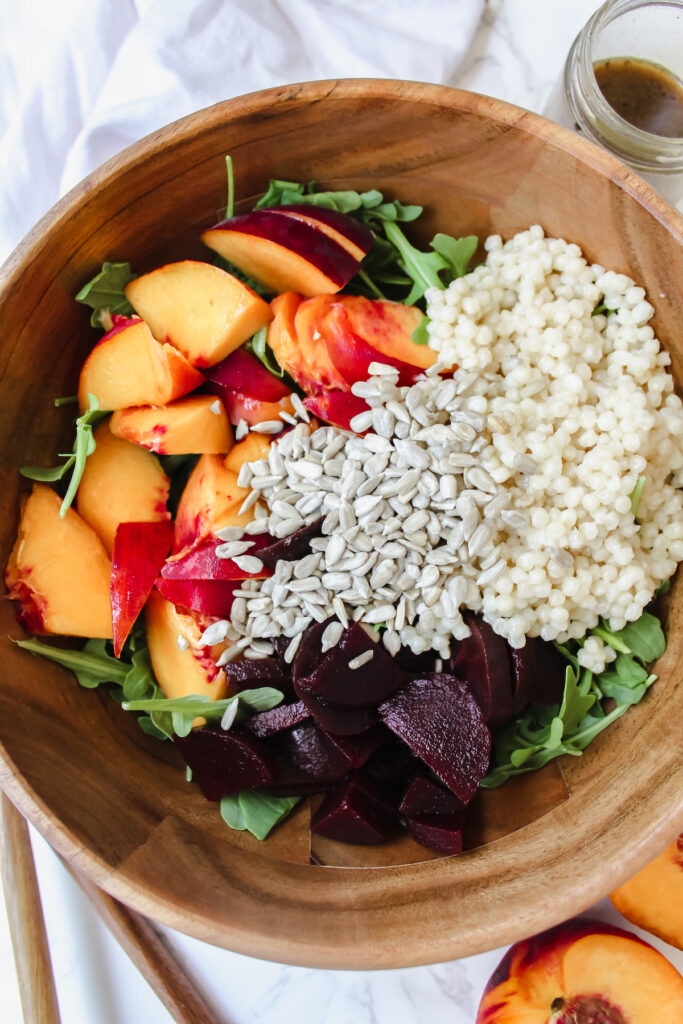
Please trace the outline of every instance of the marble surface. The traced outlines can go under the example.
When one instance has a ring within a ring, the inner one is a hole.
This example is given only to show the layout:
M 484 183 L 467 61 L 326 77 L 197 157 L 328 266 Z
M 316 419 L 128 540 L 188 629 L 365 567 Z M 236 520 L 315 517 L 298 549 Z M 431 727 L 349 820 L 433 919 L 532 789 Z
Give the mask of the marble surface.
M 287 1024 L 297 1020 L 317 1024 L 473 1024 L 483 987 L 503 952 L 499 950 L 458 961 L 414 969 L 377 972 L 337 972 L 288 967 L 229 953 L 169 931 L 171 942 L 230 1024 Z M 33 838 L 57 985 L 64 1024 L 138 1024 L 169 1024 L 171 1018 L 97 918 L 80 891 L 45 842 L 35 833 Z M 545 0 L 488 0 L 475 39 L 457 74 L 447 83 L 498 97 L 541 112 L 575 34 L 598 6 L 595 0 L 576 0 L 550 3 Z M 20 1024 L 21 1013 L 5 916 L 0 919 L 0 1019 L 6 1024 Z M 594 916 L 617 923 L 622 920 L 607 900 L 594 908 Z M 679 968 L 683 971 L 683 954 L 649 937 Z

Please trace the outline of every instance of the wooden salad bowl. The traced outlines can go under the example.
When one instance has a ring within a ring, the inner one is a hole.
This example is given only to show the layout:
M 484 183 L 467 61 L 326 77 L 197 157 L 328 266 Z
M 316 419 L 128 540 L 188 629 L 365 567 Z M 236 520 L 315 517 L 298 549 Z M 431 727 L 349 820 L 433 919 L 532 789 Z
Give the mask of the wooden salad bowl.
M 660 678 L 646 698 L 598 738 L 585 754 L 505 792 L 492 806 L 502 820 L 481 834 L 490 841 L 461 855 L 402 864 L 400 849 L 389 866 L 375 853 L 315 855 L 325 866 L 310 863 L 306 804 L 264 844 L 228 829 L 180 768 L 174 752 L 146 736 L 103 692 L 80 689 L 72 674 L 16 648 L 7 638 L 20 636 L 9 600 L 0 604 L 0 784 L 60 854 L 109 893 L 153 919 L 237 952 L 303 965 L 356 969 L 408 966 L 468 955 L 520 939 L 585 909 L 653 858 L 683 827 L 683 670 L 680 577 L 668 599 L 668 649 L 656 669 Z M 683 220 L 650 187 L 597 147 L 543 119 L 499 101 L 442 87 L 409 83 L 349 80 L 303 84 L 260 92 L 203 110 L 132 145 L 73 190 L 34 229 L 3 268 L 0 284 L 0 425 L 2 433 L 0 559 L 4 566 L 16 534 L 20 497 L 28 488 L 17 472 L 22 464 L 47 464 L 70 440 L 69 411 L 53 408 L 53 397 L 74 393 L 80 364 L 94 342 L 87 312 L 72 297 L 106 260 L 129 260 L 138 273 L 179 257 L 211 258 L 198 240 L 225 202 L 225 153 L 233 156 L 238 195 L 246 207 L 264 190 L 270 177 L 319 182 L 333 188 L 371 189 L 426 207 L 419 239 L 426 243 L 434 232 L 509 236 L 533 223 L 579 244 L 589 259 L 628 274 L 645 287 L 657 311 L 655 330 L 671 354 L 678 381 L 683 369 Z

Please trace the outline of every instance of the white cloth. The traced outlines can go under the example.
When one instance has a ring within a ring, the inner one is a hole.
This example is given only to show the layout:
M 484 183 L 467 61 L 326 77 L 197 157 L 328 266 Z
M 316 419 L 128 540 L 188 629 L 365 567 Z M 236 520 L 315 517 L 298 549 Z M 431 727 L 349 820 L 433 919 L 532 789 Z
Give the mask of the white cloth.
M 399 78 L 450 84 L 467 50 L 484 7 L 484 0 L 0 0 L 0 259 L 4 259 L 35 221 L 65 192 L 106 159 L 156 128 L 212 103 L 261 88 L 305 80 L 346 77 Z

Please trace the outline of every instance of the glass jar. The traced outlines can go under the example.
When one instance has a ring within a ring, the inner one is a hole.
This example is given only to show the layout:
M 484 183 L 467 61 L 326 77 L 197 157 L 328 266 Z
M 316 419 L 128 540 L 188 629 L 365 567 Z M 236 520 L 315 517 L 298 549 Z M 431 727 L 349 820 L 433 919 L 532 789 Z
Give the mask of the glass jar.
M 637 62 L 643 61 L 662 69 L 683 87 L 683 0 L 608 0 L 584 26 L 570 49 L 563 74 L 557 83 L 544 111 L 545 116 L 584 135 L 618 157 L 647 180 L 682 213 L 683 211 L 683 137 L 667 137 L 636 127 L 617 113 L 600 90 L 594 70 L 595 63 L 610 59 L 627 59 Z

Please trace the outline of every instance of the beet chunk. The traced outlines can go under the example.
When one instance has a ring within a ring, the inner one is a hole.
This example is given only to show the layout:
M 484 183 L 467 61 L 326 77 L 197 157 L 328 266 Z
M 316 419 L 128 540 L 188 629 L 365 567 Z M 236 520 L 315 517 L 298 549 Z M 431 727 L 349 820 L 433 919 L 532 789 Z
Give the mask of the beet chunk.
M 566 663 L 553 644 L 536 637 L 528 637 L 524 647 L 519 649 L 509 648 L 513 676 L 514 710 L 518 711 L 529 702 L 549 705 L 561 703 L 564 689 Z
M 206 799 L 218 800 L 227 795 L 268 783 L 274 778 L 276 764 L 261 742 L 253 735 L 241 729 L 226 730 L 205 728 L 192 730 L 186 737 L 175 736 L 174 740 Z
M 360 625 L 355 622 L 344 631 L 337 646 L 322 654 L 319 642 L 327 622 L 313 626 L 313 634 L 308 643 L 302 642 L 303 651 L 295 658 L 292 672 L 295 688 L 302 698 L 308 693 L 335 704 L 353 707 L 363 707 L 374 706 L 395 691 L 405 681 L 405 676 L 394 660 L 379 644 L 374 642 Z M 372 658 L 365 664 L 356 669 L 349 669 L 349 662 L 367 652 L 372 652 Z
M 451 660 L 450 671 L 467 684 L 482 712 L 486 722 L 494 726 L 502 724 L 515 712 L 510 661 L 507 642 L 492 629 L 480 616 L 465 612 L 463 618 L 471 633 L 469 637 L 455 644 Z
M 363 732 L 369 729 L 380 720 L 375 707 L 346 707 L 326 700 L 318 695 L 299 689 L 296 694 L 299 695 L 318 725 L 327 731 L 339 736 L 352 736 Z
M 400 812 L 405 816 L 407 828 L 417 843 L 428 848 L 451 854 L 459 854 L 462 850 L 462 834 L 465 817 L 463 804 L 458 798 L 430 779 L 418 776 L 409 787 L 400 806 Z
M 445 815 L 459 813 L 463 810 L 465 805 L 452 793 L 430 779 L 418 776 L 410 784 L 400 805 L 400 812 L 409 819 L 426 815 Z
M 310 717 L 310 713 L 303 703 L 300 701 L 292 704 L 283 704 L 269 710 L 255 714 L 246 723 L 245 728 L 260 738 L 266 738 L 270 736 L 299 724 Z
M 373 753 L 364 766 L 364 773 L 380 785 L 387 799 L 398 808 L 399 804 L 411 781 L 418 775 L 427 772 L 424 763 L 416 757 L 405 743 L 389 731 L 387 737 L 380 747 Z
M 312 722 L 305 722 L 270 738 L 268 748 L 275 760 L 277 766 L 272 791 L 289 795 L 321 792 L 352 770 L 362 765 L 382 741 L 384 733 L 380 729 L 362 736 L 345 739 L 330 736 Z
M 329 838 L 346 843 L 369 845 L 383 842 L 396 832 L 398 827 L 398 817 L 394 809 L 385 802 L 380 788 L 370 779 L 354 774 L 330 792 L 311 819 L 311 831 Z
M 406 743 L 464 804 L 468 803 L 475 793 L 488 768 L 491 743 L 491 737 L 478 704 L 465 684 L 452 675 L 433 673 L 422 678 L 412 680 L 379 707 L 380 716 L 386 725 Z
M 274 540 L 258 551 L 258 557 L 268 568 L 275 569 L 276 563 L 281 560 L 292 561 L 301 559 L 310 552 L 310 542 L 313 538 L 321 536 L 323 519 L 321 518 L 309 525 L 303 527 L 286 537 L 278 540 Z
M 430 822 L 422 819 L 406 819 L 408 830 L 417 843 L 429 849 L 448 854 L 458 854 L 462 853 L 464 817 L 464 811 L 458 815 L 446 816 L 436 816 Z
M 228 662 L 224 667 L 227 680 L 233 692 L 238 693 L 244 690 L 268 686 L 281 690 L 286 696 L 293 695 L 293 689 L 289 667 L 283 660 L 274 658 L 263 658 L 259 659 L 242 659 Z

